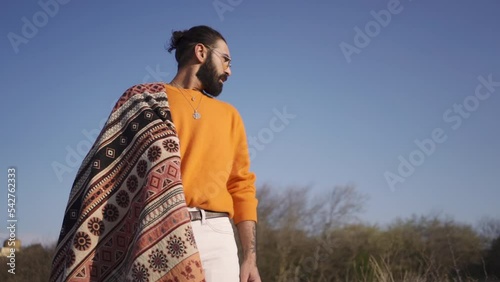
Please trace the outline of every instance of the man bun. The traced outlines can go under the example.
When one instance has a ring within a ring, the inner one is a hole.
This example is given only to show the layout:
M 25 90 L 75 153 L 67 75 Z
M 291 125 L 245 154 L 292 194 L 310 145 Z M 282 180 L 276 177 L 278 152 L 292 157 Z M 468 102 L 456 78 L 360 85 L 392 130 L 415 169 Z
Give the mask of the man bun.
M 170 41 L 170 45 L 168 49 L 169 54 L 170 53 L 178 47 L 180 42 L 182 39 L 186 31 L 174 31 L 173 33 L 172 31 L 172 36 Z

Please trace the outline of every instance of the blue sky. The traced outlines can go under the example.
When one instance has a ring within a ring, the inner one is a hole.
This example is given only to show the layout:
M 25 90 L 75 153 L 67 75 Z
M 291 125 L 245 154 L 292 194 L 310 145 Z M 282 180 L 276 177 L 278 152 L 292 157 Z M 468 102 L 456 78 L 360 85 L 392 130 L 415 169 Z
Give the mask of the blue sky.
M 483 216 L 499 217 L 500 181 L 500 85 L 500 22 L 498 1 L 324 1 L 158 1 L 67 1 L 64 5 L 54 1 L 3 1 L 1 12 L 1 76 L 4 87 L 0 115 L 4 129 L 0 149 L 2 191 L 0 217 L 7 219 L 7 167 L 17 167 L 17 198 L 18 237 L 26 242 L 48 242 L 56 240 L 69 192 L 78 166 L 117 98 L 130 86 L 141 82 L 170 81 L 177 71 L 174 59 L 164 48 L 172 30 L 178 30 L 201 24 L 209 25 L 220 31 L 227 39 L 233 60 L 232 74 L 220 99 L 231 103 L 239 110 L 245 122 L 248 136 L 258 141 L 260 145 L 253 145 L 252 170 L 257 174 L 258 184 L 269 183 L 278 191 L 286 191 L 288 187 L 310 185 L 314 195 L 323 195 L 334 186 L 352 184 L 369 197 L 362 219 L 372 223 L 386 224 L 396 218 L 440 212 L 463 222 L 474 224 Z M 270 121 L 285 110 L 291 117 L 281 131 L 270 130 Z M 404 161 L 413 162 L 413 170 L 397 172 Z M 414 141 L 427 142 L 427 155 Z M 54 164 L 65 166 L 67 171 L 56 173 Z M 386 178 L 388 173 L 398 180 L 391 186 Z M 477 77 L 492 81 L 489 88 Z M 7 236 L 5 229 L 0 231 L 0 240 Z M 349 46 L 350 56 L 340 46 Z M 43 3 L 52 3 L 44 10 Z

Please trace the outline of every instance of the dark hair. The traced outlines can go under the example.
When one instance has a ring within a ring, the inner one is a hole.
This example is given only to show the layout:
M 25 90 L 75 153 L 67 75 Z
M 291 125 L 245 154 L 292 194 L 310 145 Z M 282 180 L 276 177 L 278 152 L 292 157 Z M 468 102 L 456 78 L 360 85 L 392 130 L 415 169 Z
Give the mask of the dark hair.
M 175 55 L 176 60 L 179 66 L 180 67 L 187 63 L 191 57 L 193 49 L 196 44 L 201 43 L 207 46 L 211 47 L 217 40 L 222 39 L 225 43 L 226 41 L 224 38 L 219 32 L 208 26 L 201 25 L 199 26 L 194 26 L 188 30 L 178 31 L 173 31 L 172 36 L 170 40 L 170 45 L 167 51 L 170 53 L 174 50 L 176 50 Z

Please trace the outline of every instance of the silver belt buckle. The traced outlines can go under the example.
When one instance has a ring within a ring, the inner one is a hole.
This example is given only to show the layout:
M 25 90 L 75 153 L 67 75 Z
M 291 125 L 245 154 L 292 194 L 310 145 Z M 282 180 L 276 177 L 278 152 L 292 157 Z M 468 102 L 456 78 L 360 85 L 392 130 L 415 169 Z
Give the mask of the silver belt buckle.
M 193 221 L 201 220 L 202 218 L 202 211 L 200 209 L 194 208 L 188 208 L 188 211 L 190 216 L 190 220 Z

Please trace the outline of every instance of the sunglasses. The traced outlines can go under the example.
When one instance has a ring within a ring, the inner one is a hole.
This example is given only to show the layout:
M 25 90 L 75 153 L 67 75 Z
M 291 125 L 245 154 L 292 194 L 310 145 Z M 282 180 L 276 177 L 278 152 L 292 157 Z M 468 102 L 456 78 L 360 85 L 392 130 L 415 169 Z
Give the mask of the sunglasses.
M 226 54 L 222 53 L 216 49 L 213 48 L 209 46 L 203 45 L 212 51 L 221 58 L 223 65 L 225 70 L 231 67 L 231 63 L 232 59 Z

